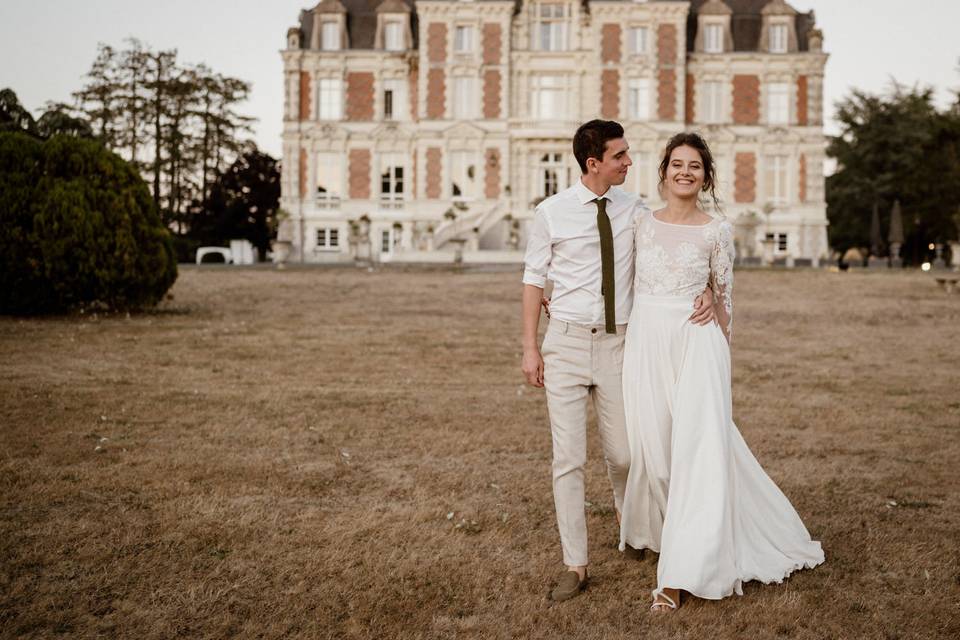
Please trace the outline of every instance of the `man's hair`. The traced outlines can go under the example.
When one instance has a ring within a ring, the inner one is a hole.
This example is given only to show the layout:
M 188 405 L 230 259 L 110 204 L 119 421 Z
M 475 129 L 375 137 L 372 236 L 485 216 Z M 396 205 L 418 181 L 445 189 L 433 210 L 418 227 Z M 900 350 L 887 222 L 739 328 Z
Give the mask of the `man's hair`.
M 587 159 L 592 157 L 602 161 L 606 147 L 606 143 L 610 140 L 624 137 L 624 129 L 618 122 L 595 119 L 585 123 L 579 127 L 573 139 L 573 149 L 574 155 L 583 173 L 587 174 Z

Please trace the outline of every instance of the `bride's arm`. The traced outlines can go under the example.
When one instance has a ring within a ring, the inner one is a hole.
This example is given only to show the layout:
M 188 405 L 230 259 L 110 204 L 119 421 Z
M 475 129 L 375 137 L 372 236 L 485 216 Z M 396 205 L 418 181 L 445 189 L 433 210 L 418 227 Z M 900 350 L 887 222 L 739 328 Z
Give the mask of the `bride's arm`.
M 732 299 L 733 287 L 733 266 L 735 255 L 732 225 L 725 221 L 719 224 L 718 234 L 711 257 L 710 265 L 711 275 L 710 280 L 714 295 L 714 306 L 718 322 L 729 344 L 732 337 L 732 327 L 733 305 Z

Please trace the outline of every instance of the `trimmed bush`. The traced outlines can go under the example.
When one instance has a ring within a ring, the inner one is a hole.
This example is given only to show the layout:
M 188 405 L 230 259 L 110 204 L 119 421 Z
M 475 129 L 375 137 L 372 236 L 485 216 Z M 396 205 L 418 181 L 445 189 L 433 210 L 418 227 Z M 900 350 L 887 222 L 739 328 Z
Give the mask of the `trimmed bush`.
M 115 310 L 137 309 L 158 303 L 176 279 L 176 263 L 170 233 L 163 227 L 144 181 L 130 165 L 94 141 L 56 135 L 45 143 L 21 133 L 1 133 L 0 144 L 0 313 L 24 314 L 67 311 L 88 306 L 100 306 Z

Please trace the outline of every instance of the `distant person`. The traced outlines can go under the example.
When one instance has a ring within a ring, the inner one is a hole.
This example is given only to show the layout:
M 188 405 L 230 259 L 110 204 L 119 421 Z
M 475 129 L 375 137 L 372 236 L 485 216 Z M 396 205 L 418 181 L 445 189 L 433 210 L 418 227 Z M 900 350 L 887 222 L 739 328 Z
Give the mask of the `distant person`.
M 714 160 L 705 141 L 695 133 L 679 133 L 669 141 L 659 169 L 661 193 L 667 205 L 660 211 L 639 213 L 634 234 L 636 275 L 632 312 L 626 333 L 622 375 L 627 437 L 632 458 L 622 505 L 620 546 L 660 552 L 652 610 L 669 612 L 681 605 L 680 591 L 711 600 L 742 593 L 742 582 L 779 582 L 797 569 L 814 567 L 825 561 L 820 542 L 813 541 L 793 506 L 755 460 L 732 419 L 730 339 L 732 330 L 734 247 L 730 222 L 707 214 L 698 203 L 701 193 L 710 193 L 716 205 Z M 719 324 L 699 325 L 689 322 L 689 308 L 710 282 Z
M 553 442 L 553 490 L 565 570 L 550 595 L 554 601 L 564 601 L 586 589 L 588 557 L 584 476 L 586 453 L 588 399 L 593 399 L 598 417 L 602 445 L 619 521 L 630 464 L 630 447 L 625 422 L 621 375 L 626 327 L 632 305 L 634 273 L 634 228 L 636 219 L 649 213 L 637 197 L 620 190 L 631 163 L 622 126 L 615 122 L 595 120 L 580 126 L 573 140 L 573 151 L 583 173 L 573 186 L 541 202 L 536 209 L 525 256 L 523 303 L 523 372 L 531 386 L 545 387 Z M 554 281 L 549 323 L 541 353 L 537 340 L 542 295 L 547 279 Z M 687 315 L 696 310 L 691 320 L 704 324 L 714 321 L 712 295 L 687 302 Z

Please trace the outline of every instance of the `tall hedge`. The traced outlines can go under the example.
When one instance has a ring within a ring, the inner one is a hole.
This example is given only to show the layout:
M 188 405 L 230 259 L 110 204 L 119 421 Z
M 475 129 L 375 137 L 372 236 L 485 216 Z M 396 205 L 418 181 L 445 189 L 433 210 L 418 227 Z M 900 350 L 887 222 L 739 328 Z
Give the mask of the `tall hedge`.
M 94 304 L 116 310 L 134 309 L 155 305 L 176 280 L 177 268 L 170 233 L 163 227 L 145 182 L 129 164 L 94 141 L 58 135 L 44 142 L 22 133 L 0 133 L 0 313 L 19 314 L 59 312 Z

